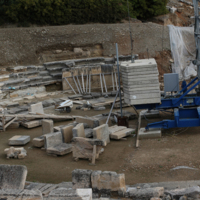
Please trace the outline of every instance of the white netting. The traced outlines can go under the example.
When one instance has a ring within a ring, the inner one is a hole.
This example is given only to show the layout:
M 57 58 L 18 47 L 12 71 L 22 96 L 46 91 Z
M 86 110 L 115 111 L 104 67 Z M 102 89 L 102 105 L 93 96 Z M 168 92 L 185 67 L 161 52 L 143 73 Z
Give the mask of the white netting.
M 192 60 L 194 60 L 196 55 L 196 46 L 194 36 L 194 27 L 178 27 L 171 25 L 169 25 L 170 42 L 172 55 L 174 60 L 174 64 L 172 66 L 172 72 L 174 73 L 178 73 L 181 80 L 185 79 L 185 80 L 197 75 L 197 66 L 193 65 Z

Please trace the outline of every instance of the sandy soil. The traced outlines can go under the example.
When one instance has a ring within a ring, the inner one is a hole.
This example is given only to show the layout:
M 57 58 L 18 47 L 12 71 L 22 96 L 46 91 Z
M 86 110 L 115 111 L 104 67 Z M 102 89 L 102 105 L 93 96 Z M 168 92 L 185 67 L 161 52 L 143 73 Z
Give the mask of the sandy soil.
M 71 181 L 71 173 L 75 168 L 84 169 L 115 171 L 118 173 L 125 173 L 126 177 L 126 184 L 131 184 L 147 182 L 173 181 L 184 180 L 195 180 L 200 179 L 200 175 L 199 170 L 188 170 L 170 171 L 173 167 L 180 166 L 188 166 L 200 169 L 200 155 L 198 151 L 200 142 L 199 128 L 180 129 L 164 131 L 161 139 L 141 140 L 139 149 L 135 149 L 135 137 L 133 136 L 128 137 L 127 141 L 113 141 L 106 147 L 104 152 L 97 161 L 95 166 L 90 166 L 88 160 L 80 160 L 77 162 L 73 161 L 72 154 L 60 157 L 56 157 L 48 156 L 45 151 L 33 147 L 31 142 L 24 147 L 27 151 L 28 155 L 24 160 L 11 159 L 7 160 L 3 150 L 8 147 L 8 139 L 15 135 L 21 134 L 22 135 L 30 135 L 32 139 L 42 134 L 42 129 L 39 127 L 31 130 L 23 128 L 15 129 L 9 129 L 5 132 L 1 132 L 0 149 L 0 164 L 5 164 L 26 165 L 28 169 L 28 175 L 27 180 L 29 181 L 53 183 L 57 183 L 65 181 Z M 71 114 L 76 115 L 86 115 L 91 116 L 99 113 L 98 111 L 94 111 L 82 112 L 84 111 L 73 110 Z M 137 124 L 137 119 L 129 122 L 133 126 Z M 147 122 L 142 119 L 142 126 L 145 126 Z M 55 125 L 70 123 L 68 122 L 55 123 Z M 129 112 L 134 110 L 132 108 L 128 108 Z M 153 121 L 157 121 L 161 119 L 155 119 Z

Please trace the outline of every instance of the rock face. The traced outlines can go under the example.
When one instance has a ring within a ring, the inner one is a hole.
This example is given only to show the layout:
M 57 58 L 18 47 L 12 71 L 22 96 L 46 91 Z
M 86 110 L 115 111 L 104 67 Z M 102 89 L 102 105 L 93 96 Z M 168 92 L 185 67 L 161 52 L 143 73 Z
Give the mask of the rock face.
M 26 166 L 22 166 L 16 165 L 13 166 L 9 165 L 0 165 L 0 189 L 8 189 L 15 190 L 13 189 L 22 190 L 24 189 L 27 173 L 27 169 Z
M 110 144 L 110 136 L 109 138 L 110 133 L 108 127 L 108 125 L 106 124 L 99 126 L 93 129 L 93 137 L 94 139 L 98 139 L 103 141 L 103 146 L 106 146 L 109 142 Z
M 127 192 L 129 196 L 130 197 L 134 199 L 139 199 L 143 200 L 150 199 L 153 197 L 160 197 L 164 195 L 164 188 L 162 187 L 156 187 L 154 188 L 146 188 L 142 189 L 132 188 L 128 188 Z
M 7 189 L 5 190 L 0 190 L 0 199 L 11 200 L 15 199 L 18 200 L 43 200 L 43 199 L 41 191 L 37 190 L 15 190 Z
M 27 152 L 23 147 L 19 148 L 9 147 L 11 148 L 7 148 L 3 151 L 6 153 L 8 159 L 11 158 L 15 158 L 22 159 L 26 157 L 27 156 Z
M 13 136 L 13 137 L 9 139 L 9 145 L 23 145 L 27 144 L 30 140 L 30 136 L 26 136 L 16 135 L 18 136 Z
M 73 189 L 82 188 L 91 188 L 92 186 L 91 182 L 91 178 L 92 170 L 76 169 L 72 171 L 72 179 Z
M 91 178 L 93 191 L 97 192 L 102 191 L 110 193 L 111 192 L 116 192 L 116 191 L 121 194 L 122 193 L 124 194 L 126 190 L 125 179 L 125 175 L 123 174 L 117 174 L 116 172 L 112 172 L 106 171 L 105 172 L 99 171 L 93 171 L 91 175 Z
M 73 137 L 84 137 L 85 138 L 84 124 L 82 123 L 78 124 L 77 123 L 76 127 L 75 127 L 72 129 Z
M 93 145 L 97 145 L 96 152 L 96 159 L 98 158 L 102 148 L 101 145 L 102 145 L 102 141 L 98 140 L 89 139 L 85 138 L 77 137 L 75 138 L 73 138 L 72 142 L 73 148 L 72 146 L 73 158 L 76 159 L 80 158 L 87 159 L 92 159 L 93 153 Z
M 53 121 L 51 120 L 42 120 L 42 130 L 43 134 L 53 133 L 53 129 L 54 125 L 53 127 Z

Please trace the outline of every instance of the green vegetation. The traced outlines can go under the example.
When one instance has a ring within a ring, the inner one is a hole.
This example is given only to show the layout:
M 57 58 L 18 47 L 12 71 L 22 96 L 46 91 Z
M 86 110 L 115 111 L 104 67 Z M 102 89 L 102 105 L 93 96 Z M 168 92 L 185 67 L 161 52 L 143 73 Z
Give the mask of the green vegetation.
M 128 13 L 127 8 L 127 0 L 0 0 L 0 24 L 5 23 L 16 23 L 27 26 L 30 22 L 30 24 L 46 25 L 46 24 L 53 25 L 60 25 L 73 23 L 74 24 L 82 24 L 91 22 L 96 23 L 111 23 L 118 22 L 122 19 L 126 18 Z M 136 17 L 140 19 L 143 19 L 162 14 L 166 14 L 166 6 L 167 0 L 129 0 L 130 13 L 131 17 Z

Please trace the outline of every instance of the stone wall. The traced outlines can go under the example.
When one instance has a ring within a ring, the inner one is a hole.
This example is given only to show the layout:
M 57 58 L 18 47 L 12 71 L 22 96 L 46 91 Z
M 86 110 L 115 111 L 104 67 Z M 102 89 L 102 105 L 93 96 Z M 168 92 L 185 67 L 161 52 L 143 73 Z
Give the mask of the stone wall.
M 21 28 L 8 28 L 0 29 L 0 67 L 5 67 L 21 65 L 38 65 L 46 62 L 70 59 L 103 56 L 108 57 L 116 54 L 115 47 L 115 43 L 118 43 L 119 49 L 119 54 L 124 55 L 128 55 L 131 51 L 130 44 L 129 25 L 128 24 L 100 24 L 74 25 L 43 27 Z M 169 37 L 168 28 L 154 23 L 137 23 L 131 25 L 134 42 L 134 53 L 141 55 L 147 54 L 147 47 L 149 52 L 149 57 L 155 57 L 157 52 L 164 50 L 170 50 Z

